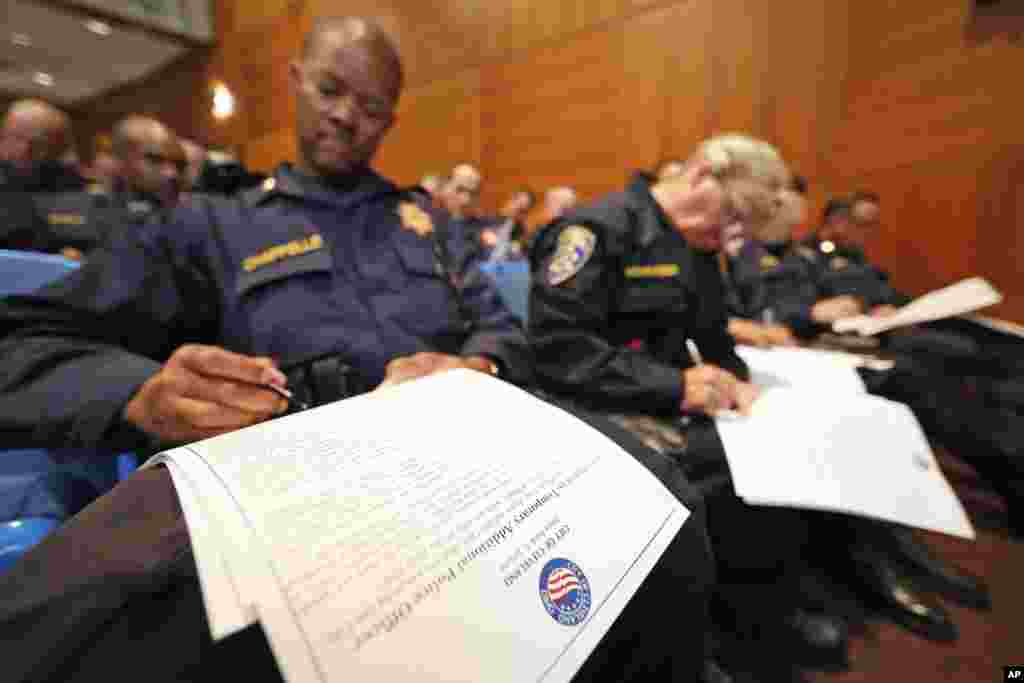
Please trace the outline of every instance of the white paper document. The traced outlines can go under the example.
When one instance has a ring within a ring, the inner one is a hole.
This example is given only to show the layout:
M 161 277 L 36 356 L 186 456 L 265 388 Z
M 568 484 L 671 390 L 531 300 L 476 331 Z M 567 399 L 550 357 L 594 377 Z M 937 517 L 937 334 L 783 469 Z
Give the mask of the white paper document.
M 866 386 L 855 368 L 865 365 L 865 359 L 853 354 L 837 351 L 782 347 L 765 349 L 738 344 L 736 351 L 749 367 L 752 382 L 763 388 L 798 388 L 812 391 L 854 393 L 866 393 Z
M 774 388 L 766 390 L 754 405 L 751 416 L 728 416 L 716 420 L 737 495 L 749 503 L 826 510 L 870 517 L 973 539 L 975 532 L 959 501 L 941 471 L 915 417 L 905 405 L 864 394 L 831 395 L 824 402 L 818 394 L 798 390 Z
M 214 637 L 230 634 L 258 617 L 288 683 L 343 680 L 406 681 L 569 681 L 656 563 L 689 514 L 661 483 L 615 443 L 578 419 L 510 385 L 478 372 L 453 371 L 315 409 L 171 451 L 156 459 L 169 462 L 189 528 Z M 526 428 L 513 435 L 498 432 L 496 417 L 512 415 Z
M 897 310 L 894 314 L 886 317 L 858 316 L 842 319 L 833 323 L 833 331 L 840 333 L 854 332 L 863 336 L 871 336 L 894 328 L 941 319 L 972 312 L 1001 302 L 1003 297 L 988 281 L 979 277 L 973 277 L 924 295 Z

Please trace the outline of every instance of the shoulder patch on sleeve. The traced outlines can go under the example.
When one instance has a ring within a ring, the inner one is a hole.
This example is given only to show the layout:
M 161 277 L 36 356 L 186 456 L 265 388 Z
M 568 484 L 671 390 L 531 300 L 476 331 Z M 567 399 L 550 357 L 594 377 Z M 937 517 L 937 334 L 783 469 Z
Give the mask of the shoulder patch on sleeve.
M 581 225 L 574 225 L 567 226 L 559 235 L 556 249 L 549 261 L 546 270 L 546 278 L 549 285 L 556 286 L 566 282 L 581 270 L 594 253 L 596 244 L 596 237 L 591 230 Z

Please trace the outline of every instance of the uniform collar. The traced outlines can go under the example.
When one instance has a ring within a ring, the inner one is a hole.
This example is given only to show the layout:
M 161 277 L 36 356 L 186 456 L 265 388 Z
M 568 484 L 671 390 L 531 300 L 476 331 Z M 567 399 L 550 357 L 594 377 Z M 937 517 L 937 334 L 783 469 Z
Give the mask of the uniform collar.
M 358 200 L 381 194 L 398 192 L 395 185 L 368 168 L 352 177 L 352 182 L 348 187 L 336 189 L 309 178 L 303 178 L 289 163 L 283 163 L 277 167 L 272 175 L 259 186 L 241 194 L 242 200 L 250 206 L 260 205 L 276 197 L 288 197 L 305 201 L 312 201 L 328 205 L 349 205 Z
M 667 232 L 675 232 L 669 219 L 653 196 L 650 189 L 654 179 L 648 174 L 643 172 L 637 172 L 632 177 L 627 187 L 627 192 L 634 201 L 643 209 L 640 213 L 639 222 L 634 231 L 634 237 L 639 247 L 648 247 Z

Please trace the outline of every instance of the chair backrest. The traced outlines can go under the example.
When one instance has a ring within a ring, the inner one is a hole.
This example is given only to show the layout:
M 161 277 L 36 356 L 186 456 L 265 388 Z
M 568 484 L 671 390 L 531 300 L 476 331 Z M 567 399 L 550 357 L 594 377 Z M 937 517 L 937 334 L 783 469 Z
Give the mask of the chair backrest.
M 508 308 L 512 313 L 525 323 L 528 319 L 528 307 L 530 280 L 529 264 L 525 261 L 504 261 L 485 263 L 481 265 L 481 270 L 493 279 L 500 295 Z
M 78 268 L 78 263 L 60 256 L 38 252 L 22 251 L 0 250 L 0 296 L 30 293 Z

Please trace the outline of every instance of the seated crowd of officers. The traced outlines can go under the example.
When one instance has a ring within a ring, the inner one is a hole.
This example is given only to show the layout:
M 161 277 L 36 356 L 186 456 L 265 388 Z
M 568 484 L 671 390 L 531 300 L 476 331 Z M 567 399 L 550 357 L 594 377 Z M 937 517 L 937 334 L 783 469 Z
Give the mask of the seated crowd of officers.
M 264 178 L 177 135 L 151 116 L 128 116 L 97 142 L 87 170 L 77 163 L 68 115 L 37 99 L 15 102 L 6 113 L 0 133 L 0 248 L 51 252 L 84 262 L 80 271 L 34 295 L 9 298 L 0 314 L 0 446 L 105 447 L 149 452 L 267 420 L 289 408 L 265 383 L 285 384 L 313 405 L 451 367 L 471 367 L 612 420 L 673 461 L 698 489 L 716 574 L 707 599 L 713 626 L 692 637 L 704 638 L 703 680 L 727 680 L 739 671 L 788 663 L 829 668 L 845 662 L 851 612 L 838 595 L 856 594 L 867 605 L 928 639 L 954 642 L 958 629 L 935 594 L 983 609 L 990 601 L 981 580 L 935 556 L 906 528 L 846 516 L 748 506 L 735 497 L 712 417 L 721 410 L 749 410 L 759 393 L 734 345 L 789 346 L 821 339 L 838 319 L 860 314 L 886 316 L 908 300 L 865 255 L 865 240 L 879 228 L 880 197 L 867 191 L 829 201 L 819 228 L 808 239 L 796 239 L 808 219 L 807 186 L 770 143 L 739 134 L 721 135 L 630 179 L 623 191 L 584 205 L 570 186 L 549 188 L 538 211 L 533 190 L 518 188 L 493 217 L 476 206 L 483 175 L 472 163 L 459 164 L 444 175 L 427 174 L 415 188 L 399 189 L 369 168 L 401 88 L 401 66 L 390 42 L 372 23 L 348 19 L 319 22 L 290 71 L 296 97 L 300 159 Z M 1000 343 L 953 322 L 886 338 L 894 369 L 861 371 L 870 392 L 909 404 L 931 439 L 972 464 L 1007 500 L 1011 534 L 1021 534 L 1023 485 L 1012 378 L 986 369 L 1003 358 Z M 515 320 L 479 268 L 484 261 L 528 261 L 531 276 L 529 320 Z M 770 642 L 768 659 L 753 664 L 736 654 L 745 642 Z M 685 350 L 687 339 L 696 342 L 705 362 L 696 366 Z

